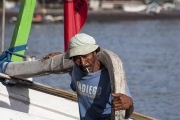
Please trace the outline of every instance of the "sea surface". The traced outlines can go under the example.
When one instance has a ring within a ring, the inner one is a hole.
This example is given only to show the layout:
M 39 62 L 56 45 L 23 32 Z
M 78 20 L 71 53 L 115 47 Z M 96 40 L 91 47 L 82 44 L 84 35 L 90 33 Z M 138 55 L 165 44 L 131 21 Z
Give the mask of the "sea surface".
M 126 73 L 127 81 L 129 88 L 135 103 L 135 111 L 156 118 L 160 120 L 180 120 L 180 20 L 141 20 L 137 21 L 133 21 L 105 22 L 94 22 L 86 23 L 81 32 L 83 32 L 92 35 L 96 39 L 98 44 L 103 48 L 108 49 L 118 54 L 122 61 L 123 61 Z M 63 52 L 64 48 L 63 33 L 64 35 L 63 27 L 63 23 L 57 24 L 33 24 L 32 27 L 29 38 L 28 47 L 26 54 L 36 56 L 36 59 L 41 59 L 45 55 L 49 54 L 49 53 L 58 51 Z M 51 75 L 43 77 L 35 78 L 34 77 L 34 81 L 38 82 L 55 87 L 71 91 L 69 86 L 70 82 L 70 78 L 68 74 L 63 75 Z M 13 33 L 15 25 L 10 23 L 6 22 L 5 43 L 5 50 L 7 50 L 9 46 Z

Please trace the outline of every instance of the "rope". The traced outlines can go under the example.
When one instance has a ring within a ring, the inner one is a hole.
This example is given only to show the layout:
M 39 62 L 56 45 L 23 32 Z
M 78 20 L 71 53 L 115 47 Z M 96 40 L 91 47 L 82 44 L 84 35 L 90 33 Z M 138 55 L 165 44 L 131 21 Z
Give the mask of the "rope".
M 2 61 L 6 62 L 10 62 L 11 60 L 11 55 L 14 55 L 25 58 L 25 56 L 20 54 L 14 53 L 20 51 L 25 50 L 27 45 L 22 45 L 20 46 L 16 46 L 8 49 L 8 51 L 5 51 L 1 54 L 0 59 L 0 64 Z
M 20 46 L 16 46 L 8 49 L 8 51 L 5 51 L 1 54 L 0 59 L 0 71 L 1 73 L 5 73 L 6 71 L 6 69 L 8 65 L 11 61 L 11 56 L 14 55 L 25 58 L 25 56 L 20 54 L 14 53 L 20 51 L 25 50 L 27 45 L 22 45 Z M 5 79 L 1 78 L 0 79 L 0 83 L 1 81 L 3 85 L 13 86 L 11 85 L 13 84 L 9 84 Z M 8 62 L 5 64 L 3 63 Z

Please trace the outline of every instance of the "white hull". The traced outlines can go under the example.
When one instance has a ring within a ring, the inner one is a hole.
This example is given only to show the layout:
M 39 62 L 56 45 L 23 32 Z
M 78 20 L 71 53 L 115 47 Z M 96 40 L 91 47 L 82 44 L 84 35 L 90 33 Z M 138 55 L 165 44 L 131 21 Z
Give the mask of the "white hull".
M 1 117 L 1 119 L 3 115 L 4 119 L 2 120 L 6 120 L 6 116 L 8 120 L 8 116 L 9 117 L 13 120 L 20 120 L 16 118 L 22 118 L 21 120 L 36 120 L 36 119 L 40 120 L 44 120 L 48 119 L 53 120 L 79 120 L 79 112 L 77 103 L 74 101 L 70 100 L 60 97 L 41 92 L 23 87 L 20 86 L 6 87 L 4 85 L 0 84 L 0 104 L 1 110 L 0 108 Z M 16 110 L 13 113 L 12 111 L 1 109 L 3 108 L 7 108 L 12 110 Z M 16 111 L 21 111 L 19 112 L 15 112 Z M 29 114 L 24 114 L 27 113 Z
M 145 5 L 132 5 L 126 4 L 124 5 L 123 6 L 123 10 L 126 12 L 139 12 L 144 10 L 148 7 Z
M 0 106 L 1 118 L 3 120 L 51 120 L 53 119 L 48 119 L 33 115 L 17 111 L 5 108 L 1 108 Z
M 0 107 L 1 119 L 4 120 L 79 120 L 79 114 L 78 107 L 77 103 L 71 100 L 60 97 L 59 97 L 41 92 L 23 87 L 17 86 L 19 87 L 5 87 L 4 85 L 0 84 Z M 137 113 L 134 112 L 132 116 L 133 120 L 156 120 L 156 119 Z

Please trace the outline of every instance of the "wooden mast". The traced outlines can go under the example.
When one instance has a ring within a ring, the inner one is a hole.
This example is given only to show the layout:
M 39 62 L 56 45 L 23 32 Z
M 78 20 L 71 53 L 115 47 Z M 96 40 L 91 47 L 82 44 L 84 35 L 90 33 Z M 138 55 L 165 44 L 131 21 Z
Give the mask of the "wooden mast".
M 1 48 L 1 52 L 5 51 L 4 50 L 4 42 L 5 28 L 5 0 L 3 0 L 3 8 L 2 21 L 2 35 Z
M 36 0 L 22 0 L 20 11 L 18 15 L 18 19 L 16 23 L 15 29 L 13 35 L 13 37 L 11 43 L 10 48 L 14 48 L 14 47 L 26 45 L 28 40 L 29 35 L 31 27 L 32 21 L 33 16 L 36 3 Z M 22 57 L 17 56 L 13 55 L 12 54 L 11 61 L 21 61 L 23 60 Z M 22 51 L 14 52 L 18 54 L 24 55 L 25 51 L 26 50 L 20 50 Z

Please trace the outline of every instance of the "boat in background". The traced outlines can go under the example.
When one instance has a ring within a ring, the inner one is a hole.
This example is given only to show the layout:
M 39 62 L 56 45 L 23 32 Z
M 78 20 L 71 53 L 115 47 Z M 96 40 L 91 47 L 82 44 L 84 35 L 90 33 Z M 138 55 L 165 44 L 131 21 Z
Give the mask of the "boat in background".
M 131 4 L 128 3 L 123 5 L 122 6 L 123 11 L 128 12 L 138 12 L 146 10 L 147 6 L 148 5 L 142 4 L 135 4 L 133 3 Z
M 60 16 L 45 15 L 39 14 L 37 14 L 33 17 L 32 22 L 35 23 L 58 23 L 63 22 L 64 18 L 64 17 L 60 15 Z M 9 21 L 11 23 L 15 23 L 17 21 L 17 17 L 14 16 L 10 18 Z
M 177 11 L 180 11 L 180 0 L 174 0 L 173 3 L 174 4 L 170 7 Z

